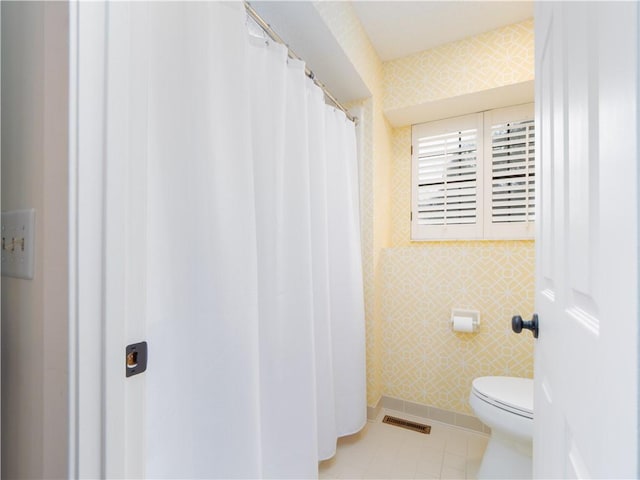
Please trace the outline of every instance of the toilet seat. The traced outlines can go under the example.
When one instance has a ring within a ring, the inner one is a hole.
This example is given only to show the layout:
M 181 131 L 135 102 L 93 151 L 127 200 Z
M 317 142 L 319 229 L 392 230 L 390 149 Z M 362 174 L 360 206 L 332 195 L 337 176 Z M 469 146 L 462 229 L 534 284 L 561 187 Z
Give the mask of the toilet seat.
M 495 407 L 510 413 L 529 419 L 533 419 L 533 383 L 532 379 L 511 377 L 481 377 L 473 380 L 472 385 L 472 394 L 481 400 Z

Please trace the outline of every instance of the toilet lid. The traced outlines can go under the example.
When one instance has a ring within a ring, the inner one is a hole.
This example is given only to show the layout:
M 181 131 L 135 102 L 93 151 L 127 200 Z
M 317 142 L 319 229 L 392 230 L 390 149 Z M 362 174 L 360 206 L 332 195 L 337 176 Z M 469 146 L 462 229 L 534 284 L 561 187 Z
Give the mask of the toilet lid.
M 474 393 L 484 400 L 498 407 L 529 418 L 533 418 L 533 380 L 527 378 L 507 377 L 494 376 L 490 377 L 482 377 L 474 379 L 472 384 Z

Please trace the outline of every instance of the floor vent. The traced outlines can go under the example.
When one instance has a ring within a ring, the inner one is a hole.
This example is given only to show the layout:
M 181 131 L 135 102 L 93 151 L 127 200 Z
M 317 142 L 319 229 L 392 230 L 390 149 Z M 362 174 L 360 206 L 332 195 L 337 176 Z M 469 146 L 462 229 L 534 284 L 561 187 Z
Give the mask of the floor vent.
M 385 415 L 383 419 L 382 423 L 386 423 L 392 425 L 398 426 L 404 428 L 424 434 L 429 434 L 431 430 L 431 426 L 410 421 L 388 415 Z

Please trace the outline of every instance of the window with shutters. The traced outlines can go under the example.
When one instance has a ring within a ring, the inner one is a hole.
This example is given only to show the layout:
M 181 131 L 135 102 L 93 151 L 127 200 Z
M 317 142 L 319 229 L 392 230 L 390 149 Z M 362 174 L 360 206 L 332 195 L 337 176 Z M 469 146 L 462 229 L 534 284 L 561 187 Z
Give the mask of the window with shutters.
M 533 116 L 533 105 L 522 105 L 417 125 L 412 128 L 412 240 L 479 239 L 518 239 L 533 238 L 533 224 L 535 216 L 535 138 Z

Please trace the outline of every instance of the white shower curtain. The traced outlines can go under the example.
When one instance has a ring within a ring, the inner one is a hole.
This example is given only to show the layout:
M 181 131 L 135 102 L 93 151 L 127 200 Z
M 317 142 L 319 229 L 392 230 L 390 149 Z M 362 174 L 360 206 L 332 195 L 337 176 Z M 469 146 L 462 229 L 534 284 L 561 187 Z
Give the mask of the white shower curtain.
M 323 94 L 304 74 L 304 63 L 287 59 L 286 48 L 248 36 L 242 3 L 152 3 L 147 7 L 143 24 L 130 27 L 146 33 L 145 54 L 147 86 L 145 110 L 148 155 L 147 212 L 147 334 L 152 361 L 147 372 L 147 476 L 155 478 L 315 478 L 318 461 L 334 455 L 337 437 L 357 432 L 366 422 L 364 311 L 360 249 L 355 127 L 342 113 L 324 104 Z

